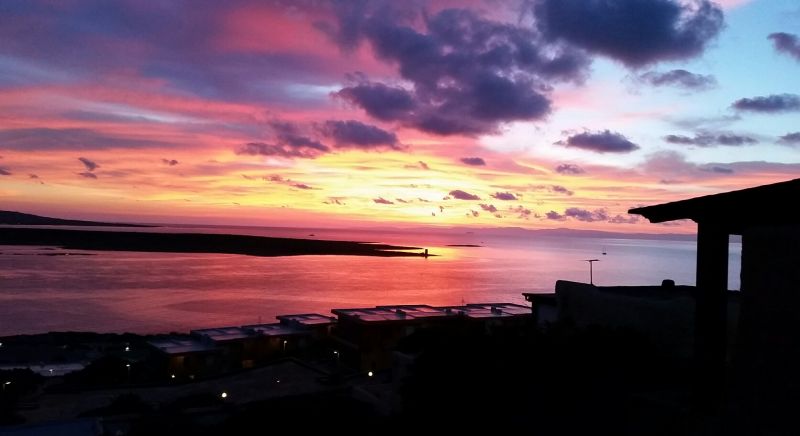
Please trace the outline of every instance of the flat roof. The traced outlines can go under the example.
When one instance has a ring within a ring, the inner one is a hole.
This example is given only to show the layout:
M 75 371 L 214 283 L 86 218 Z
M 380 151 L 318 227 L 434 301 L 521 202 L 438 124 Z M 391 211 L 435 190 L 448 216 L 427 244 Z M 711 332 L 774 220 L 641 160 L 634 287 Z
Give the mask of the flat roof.
M 292 326 L 280 323 L 271 323 L 267 324 L 259 324 L 243 326 L 244 328 L 254 332 L 258 335 L 267 336 L 283 336 L 303 334 L 308 334 L 308 331 L 298 329 Z
M 333 313 L 341 317 L 348 317 L 367 322 L 384 322 L 418 320 L 430 318 L 441 318 L 461 315 L 471 318 L 498 318 L 530 315 L 531 311 L 530 307 L 512 303 L 479 303 L 462 306 L 448 306 L 440 307 L 425 305 L 402 305 L 380 306 L 372 308 L 332 309 Z
M 429 318 L 435 318 L 451 316 L 454 314 L 449 313 L 443 309 L 426 305 L 393 305 L 389 306 L 377 306 L 377 308 L 389 310 L 397 312 L 398 311 L 404 312 L 406 316 L 418 319 Z
M 764 213 L 765 210 L 785 209 L 790 203 L 800 197 L 800 178 L 788 181 L 688 199 L 656 205 L 631 209 L 629 213 L 642 215 L 653 223 L 658 223 L 682 219 L 691 219 L 697 222 L 711 222 L 725 227 L 734 233 L 739 233 L 744 226 L 765 225 L 800 224 L 800 216 L 792 213 Z
M 528 306 L 512 303 L 480 303 L 476 304 L 467 304 L 467 307 L 474 307 L 491 310 L 493 308 L 497 309 L 501 311 L 510 315 L 526 315 L 530 314 L 531 308 Z
M 193 330 L 189 333 L 202 336 L 216 342 L 220 342 L 245 339 L 249 337 L 253 336 L 252 332 L 245 328 L 237 327 L 221 327 L 217 328 L 212 328 Z
M 206 352 L 215 350 L 214 347 L 195 338 L 177 337 L 166 337 L 157 339 L 149 340 L 148 343 L 162 352 L 166 354 L 183 354 L 199 352 Z
M 406 321 L 414 318 L 399 310 L 393 310 L 374 307 L 376 308 L 361 308 L 339 309 L 333 309 L 332 312 L 340 317 L 348 317 L 367 322 Z
M 325 325 L 329 325 L 335 323 L 336 319 L 333 317 L 315 313 L 309 313 L 307 314 L 280 315 L 275 318 L 283 322 L 291 322 L 300 324 L 304 326 L 313 327 L 317 327 Z

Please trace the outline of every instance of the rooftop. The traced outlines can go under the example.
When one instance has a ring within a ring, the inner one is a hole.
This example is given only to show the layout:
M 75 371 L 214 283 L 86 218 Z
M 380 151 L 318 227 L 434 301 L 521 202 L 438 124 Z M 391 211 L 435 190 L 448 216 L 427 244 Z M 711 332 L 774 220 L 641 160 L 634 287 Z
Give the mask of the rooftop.
M 304 314 L 280 315 L 275 317 L 282 322 L 295 323 L 309 327 L 316 327 L 333 324 L 336 320 L 332 317 L 314 313 Z
M 282 336 L 302 334 L 307 334 L 308 331 L 298 329 L 292 326 L 280 323 L 272 323 L 268 324 L 260 324 L 243 326 L 243 328 L 254 332 L 259 335 L 266 336 Z
M 373 308 L 336 309 L 331 311 L 340 317 L 350 317 L 366 322 L 384 322 L 417 320 L 435 318 L 441 318 L 461 315 L 471 318 L 498 318 L 530 315 L 531 311 L 530 307 L 511 303 L 485 303 L 483 304 L 469 304 L 465 306 L 457 306 L 437 307 L 426 305 L 404 305 L 380 306 Z
M 198 352 L 205 352 L 214 350 L 215 348 L 199 340 L 192 338 L 170 336 L 163 338 L 150 340 L 148 343 L 162 352 L 166 354 L 182 354 Z
M 800 216 L 792 213 L 769 213 L 765 212 L 783 207 L 800 197 L 800 178 L 793 180 L 734 191 L 699 197 L 657 205 L 630 209 L 629 213 L 642 215 L 651 222 L 658 223 L 682 219 L 690 219 L 696 222 L 706 222 L 725 225 L 731 233 L 740 233 L 744 227 L 756 225 L 771 225 L 800 224 Z
M 245 339 L 249 337 L 253 336 L 252 332 L 245 328 L 237 327 L 222 327 L 218 328 L 213 328 L 193 330 L 189 333 L 202 336 L 216 342 L 221 342 Z

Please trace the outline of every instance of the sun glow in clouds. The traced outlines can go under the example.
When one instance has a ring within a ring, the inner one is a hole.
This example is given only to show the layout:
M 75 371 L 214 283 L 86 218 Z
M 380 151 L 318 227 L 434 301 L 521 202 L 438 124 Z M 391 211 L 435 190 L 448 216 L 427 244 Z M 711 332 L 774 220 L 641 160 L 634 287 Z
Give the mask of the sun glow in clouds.
M 299 3 L 286 6 L 247 2 L 207 4 L 184 11 L 179 5 L 91 1 L 75 5 L 40 2 L 9 3 L 0 20 L 0 93 L 0 199 L 5 209 L 83 219 L 222 224 L 333 226 L 353 225 L 526 227 L 574 227 L 621 231 L 655 231 L 625 212 L 631 207 L 790 179 L 800 174 L 800 142 L 797 127 L 800 60 L 793 53 L 794 30 L 786 27 L 781 14 L 795 6 L 792 2 L 723 1 L 720 7 L 705 0 L 667 0 L 570 3 L 542 0 L 521 11 L 512 3 L 423 1 L 409 4 L 375 0 L 358 7 L 348 2 Z M 662 31 L 636 35 L 639 22 L 651 23 Z M 690 227 L 664 227 L 663 231 L 691 231 Z

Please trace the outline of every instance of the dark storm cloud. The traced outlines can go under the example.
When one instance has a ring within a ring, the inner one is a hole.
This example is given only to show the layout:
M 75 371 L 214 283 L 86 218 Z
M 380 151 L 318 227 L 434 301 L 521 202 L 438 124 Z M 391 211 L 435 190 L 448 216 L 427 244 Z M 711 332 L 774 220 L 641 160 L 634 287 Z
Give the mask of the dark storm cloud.
M 463 200 L 480 200 L 480 197 L 476 195 L 468 193 L 462 190 L 454 190 L 449 192 L 449 196 L 456 199 Z
M 571 175 L 576 175 L 586 173 L 580 166 L 573 164 L 559 164 L 555 169 L 556 172 L 560 174 Z
M 177 160 L 173 159 L 163 159 L 162 157 L 162 163 L 169 166 L 174 166 L 179 164 L 179 162 Z
M 86 178 L 96 179 L 98 178 L 96 174 L 89 172 L 83 172 L 79 173 L 76 173 L 80 176 Z
M 416 15 L 398 4 L 386 2 L 376 7 L 360 4 L 354 13 L 352 3 L 342 2 L 336 5 L 340 9 L 338 27 L 329 32 L 343 47 L 351 49 L 361 41 L 367 41 L 380 59 L 398 66 L 399 72 L 410 86 L 404 87 L 369 81 L 363 76 L 335 95 L 363 109 L 372 117 L 386 121 L 393 121 L 438 135 L 475 135 L 495 132 L 503 122 L 542 120 L 551 110 L 551 101 L 546 95 L 554 81 L 581 81 L 586 74 L 589 60 L 581 51 L 562 44 L 545 43 L 533 29 L 486 19 L 467 9 L 445 9 L 415 22 Z
M 768 38 L 772 40 L 775 50 L 789 55 L 800 61 L 800 38 L 796 35 L 783 32 L 769 34 Z
M 668 135 L 664 137 L 665 141 L 672 144 L 689 145 L 693 145 L 703 147 L 708 147 L 717 145 L 732 146 L 738 146 L 754 144 L 758 143 L 758 140 L 748 136 L 726 133 L 713 134 L 712 133 L 699 133 L 692 137 L 680 135 Z
M 590 132 L 585 132 L 569 136 L 566 140 L 556 142 L 556 144 L 601 153 L 627 153 L 639 149 L 639 146 L 629 140 L 621 134 L 606 130 L 594 133 Z
M 87 158 L 83 157 L 79 157 L 78 159 L 86 168 L 90 173 L 100 166 L 97 163 Z
M 483 158 L 477 157 L 465 157 L 460 159 L 461 162 L 467 165 L 476 166 L 485 166 L 486 164 L 485 160 Z
M 533 7 L 538 27 L 549 39 L 565 41 L 588 51 L 608 56 L 621 62 L 630 67 L 639 67 L 656 62 L 691 58 L 702 53 L 706 46 L 719 32 L 723 26 L 723 12 L 717 5 L 707 0 L 696 0 L 689 2 L 674 0 L 537 0 L 533 0 Z
M 380 197 L 372 200 L 374 201 L 372 202 L 379 204 L 386 204 L 388 205 L 393 204 L 395 203 L 391 201 L 383 198 L 384 197 Z
M 345 88 L 334 94 L 364 109 L 371 116 L 382 121 L 389 121 L 409 119 L 413 116 L 413 112 L 416 107 L 416 103 L 411 92 L 403 88 L 387 86 L 381 83 L 372 83 L 365 82 Z
M 787 134 L 780 137 L 780 142 L 787 144 L 800 144 L 800 132 L 796 132 L 792 133 L 787 133 Z
M 91 129 L 77 128 L 54 129 L 48 128 L 24 128 L 22 129 L 12 129 L 0 130 L 0 144 L 6 149 L 25 151 L 66 150 L 97 150 L 117 148 L 131 148 L 164 147 L 174 145 L 161 141 L 132 139 L 101 133 Z
M 506 201 L 510 201 L 517 200 L 517 198 L 513 193 L 509 192 L 497 192 L 493 194 L 490 195 L 494 198 L 500 200 Z
M 323 135 L 333 141 L 337 148 L 380 149 L 392 149 L 397 150 L 403 148 L 399 145 L 397 136 L 393 133 L 368 124 L 353 120 L 341 121 L 329 121 L 324 123 L 320 129 Z
M 551 210 L 545 214 L 546 218 L 549 220 L 563 221 L 567 219 L 565 216 L 558 213 L 559 212 L 553 211 Z
M 775 95 L 754 97 L 752 98 L 742 98 L 733 103 L 732 107 L 738 110 L 768 113 L 773 113 L 795 111 L 800 110 L 800 96 L 793 94 L 777 94 Z
M 0 175 L 4 176 L 8 176 L 13 174 L 7 169 L 3 167 L 0 167 Z
M 484 204 L 482 203 L 478 205 L 480 206 L 482 210 L 492 213 L 496 213 L 498 210 L 494 205 L 488 204 Z
M 711 75 L 696 74 L 682 69 L 677 69 L 666 72 L 661 72 L 651 71 L 638 76 L 638 80 L 649 84 L 653 86 L 674 86 L 695 91 L 709 89 L 715 87 L 717 83 L 716 79 Z
M 590 210 L 574 207 L 565 209 L 564 216 L 573 218 L 582 221 L 587 222 L 604 221 L 608 220 L 607 212 L 603 209 L 598 209 L 594 211 L 588 211 Z

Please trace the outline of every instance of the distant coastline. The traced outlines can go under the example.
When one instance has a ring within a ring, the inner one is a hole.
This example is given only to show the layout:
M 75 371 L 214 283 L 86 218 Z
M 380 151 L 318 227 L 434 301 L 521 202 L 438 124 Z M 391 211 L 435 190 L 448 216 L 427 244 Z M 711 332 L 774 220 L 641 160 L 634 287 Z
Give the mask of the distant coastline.
M 338 241 L 265 237 L 257 236 L 193 233 L 163 233 L 75 230 L 40 228 L 17 228 L 0 228 L 0 245 L 32 245 L 55 246 L 71 249 L 115 251 L 235 254 L 268 257 L 306 255 L 343 255 L 397 257 L 424 257 L 425 253 L 402 250 L 423 250 L 419 247 L 400 246 L 350 241 Z
M 61 219 L 30 214 L 12 211 L 4 211 L 0 210 L 0 224 L 5 225 L 26 225 L 59 226 L 96 226 L 119 227 L 154 227 L 150 225 L 146 225 L 119 223 L 113 223 L 90 221 Z

